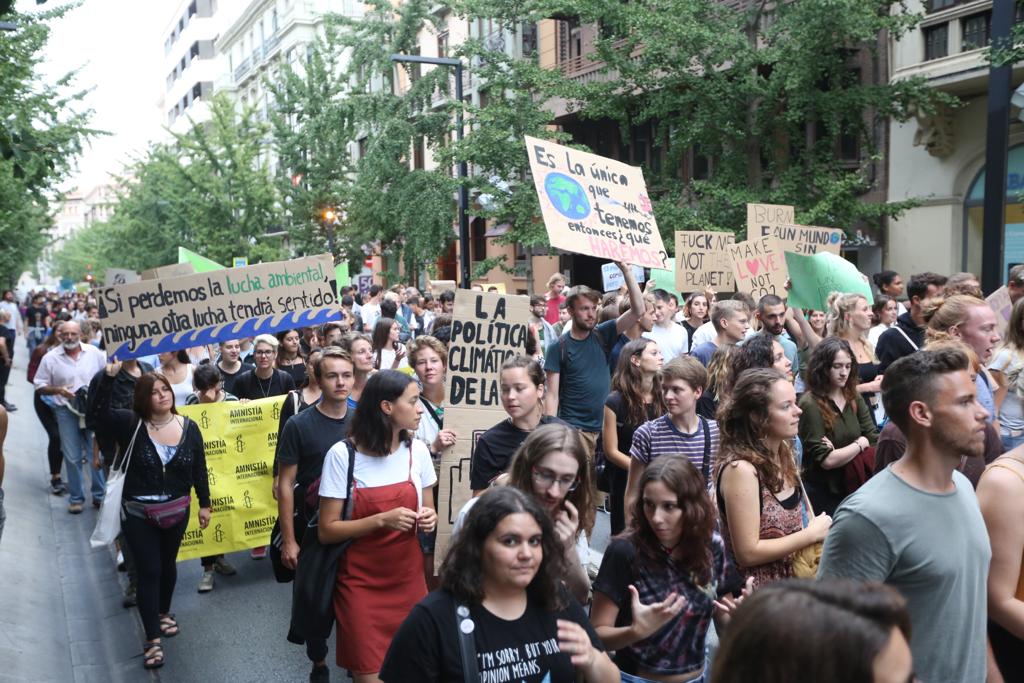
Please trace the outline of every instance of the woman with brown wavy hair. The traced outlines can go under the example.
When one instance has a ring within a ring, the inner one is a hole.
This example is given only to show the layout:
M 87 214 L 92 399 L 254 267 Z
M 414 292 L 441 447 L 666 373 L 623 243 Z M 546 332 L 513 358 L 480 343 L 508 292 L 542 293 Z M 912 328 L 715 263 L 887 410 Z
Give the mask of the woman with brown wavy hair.
M 719 409 L 718 418 L 721 440 L 716 480 L 722 534 L 730 555 L 741 574 L 754 579 L 754 585 L 758 586 L 793 576 L 792 555 L 812 544 L 823 541 L 831 524 L 831 518 L 823 513 L 810 519 L 805 528 L 802 522 L 800 481 L 789 443 L 797 435 L 800 415 L 793 386 L 778 370 L 756 368 L 744 371 L 737 379 L 728 398 Z
M 850 494 L 873 474 L 875 456 L 872 447 L 877 443 L 878 433 L 871 411 L 863 395 L 858 390 L 858 378 L 853 350 L 844 338 L 827 336 L 812 352 L 805 375 L 807 390 L 798 401 L 801 409 L 799 432 L 804 451 L 803 464 L 804 480 L 810 500 L 815 510 L 832 514 L 846 495 Z
M 640 492 L 632 516 L 632 527 L 624 534 L 612 540 L 604 555 L 595 585 L 591 621 L 606 647 L 616 652 L 615 661 L 623 673 L 623 681 L 667 680 L 674 683 L 704 680 L 705 639 L 712 617 L 721 631 L 738 601 L 729 596 L 732 586 L 727 586 L 727 565 L 724 542 L 715 531 L 716 513 L 705 487 L 704 477 L 687 458 L 665 457 L 651 462 L 640 479 Z

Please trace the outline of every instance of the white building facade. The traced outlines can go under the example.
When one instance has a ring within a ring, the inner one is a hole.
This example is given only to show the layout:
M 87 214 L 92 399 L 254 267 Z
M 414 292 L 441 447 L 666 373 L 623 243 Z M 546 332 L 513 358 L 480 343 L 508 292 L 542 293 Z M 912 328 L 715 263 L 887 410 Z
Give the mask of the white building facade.
M 943 273 L 965 270 L 980 275 L 981 260 L 987 94 L 989 67 L 982 52 L 990 37 L 992 0 L 911 0 L 907 9 L 925 14 L 918 28 L 890 44 L 892 80 L 924 75 L 932 87 L 959 97 L 963 105 L 901 124 L 892 123 L 889 156 L 889 200 L 894 201 L 916 198 L 923 203 L 889 224 L 887 265 L 906 277 L 927 270 Z M 1010 130 L 1010 156 L 1007 183 L 1005 250 L 1001 278 L 1005 281 L 1009 267 L 1024 262 L 1024 205 L 1020 196 L 1024 190 L 1024 124 L 1014 117 Z M 1014 87 L 1024 81 L 1024 65 L 1018 63 L 1013 70 Z M 1017 20 L 1024 18 L 1019 6 Z

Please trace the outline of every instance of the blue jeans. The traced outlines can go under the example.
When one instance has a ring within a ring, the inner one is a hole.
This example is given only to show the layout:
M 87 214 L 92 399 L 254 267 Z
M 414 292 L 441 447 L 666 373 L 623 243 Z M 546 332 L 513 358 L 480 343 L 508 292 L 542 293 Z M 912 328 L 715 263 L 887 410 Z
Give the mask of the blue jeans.
M 1016 436 L 1011 436 L 1005 433 L 1001 434 L 1002 448 L 1002 452 L 1006 452 L 1015 448 L 1023 443 L 1024 443 L 1024 435 Z
M 46 328 L 42 327 L 30 327 L 28 332 L 27 343 L 29 354 L 33 352 L 36 347 L 44 341 L 46 334 Z
M 69 495 L 69 503 L 83 503 L 85 499 L 83 487 L 85 477 L 83 466 L 91 471 L 91 486 L 92 498 L 94 502 L 102 501 L 105 491 L 105 478 L 102 470 L 92 469 L 92 432 L 79 426 L 79 418 L 65 406 L 59 405 L 54 409 L 57 420 L 61 443 L 61 450 L 65 462 Z

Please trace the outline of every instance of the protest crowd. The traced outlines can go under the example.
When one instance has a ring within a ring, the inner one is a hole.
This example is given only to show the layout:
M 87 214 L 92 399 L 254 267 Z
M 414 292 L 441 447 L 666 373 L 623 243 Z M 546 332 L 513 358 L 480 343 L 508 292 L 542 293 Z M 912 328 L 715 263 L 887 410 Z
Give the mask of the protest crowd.
M 456 350 L 473 316 L 484 321 L 521 298 L 477 289 L 423 292 L 412 286 L 339 287 L 337 315 L 330 322 L 111 360 L 96 294 L 5 293 L 0 308 L 0 428 L 30 412 L 3 398 L 13 355 L 28 349 L 34 412 L 46 431 L 49 492 L 66 497 L 68 513 L 112 520 L 126 608 L 137 607 L 145 632 L 140 664 L 153 670 L 175 655 L 172 638 L 190 636 L 172 610 L 175 590 L 213 591 L 249 555 L 294 591 L 289 640 L 306 647 L 311 682 L 349 674 L 355 681 L 572 681 L 953 683 L 1024 679 L 1024 265 L 1011 269 L 1005 291 L 1012 306 L 1005 324 L 970 273 L 873 274 L 873 296 L 836 290 L 821 311 L 790 307 L 785 291 L 755 298 L 706 288 L 682 293 L 620 264 L 623 285 L 606 294 L 552 275 L 547 292 L 521 304 L 524 338 L 509 332 L 498 362 Z M 226 462 L 246 449 L 208 424 L 217 403 L 238 414 L 273 404 L 272 466 L 246 494 L 272 510 L 267 530 L 230 552 L 198 551 L 203 570 L 198 586 L 176 585 L 179 556 L 194 539 L 209 540 L 234 508 L 211 473 L 215 449 Z M 472 424 L 449 401 L 456 360 L 481 364 L 464 391 L 497 398 Z M 465 498 L 454 510 L 446 454 L 464 443 L 471 453 Z M 612 536 L 602 555 L 589 546 L 596 519 L 607 514 Z M 112 511 L 103 498 L 115 489 L 121 500 Z

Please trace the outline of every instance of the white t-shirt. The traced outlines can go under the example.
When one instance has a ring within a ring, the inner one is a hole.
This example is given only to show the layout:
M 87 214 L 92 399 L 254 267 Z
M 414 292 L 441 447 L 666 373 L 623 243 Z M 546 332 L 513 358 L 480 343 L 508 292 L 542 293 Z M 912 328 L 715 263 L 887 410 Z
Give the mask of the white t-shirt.
M 687 332 L 685 328 L 673 321 L 668 327 L 663 327 L 655 323 L 650 332 L 646 332 L 642 335 L 657 342 L 666 363 L 679 356 L 687 354 L 689 349 Z
M 1002 373 L 1009 386 L 1008 390 L 999 411 L 1000 426 L 1004 434 L 1011 430 L 1019 430 L 1024 429 L 1024 404 L 1018 392 L 1018 387 L 1021 383 L 1020 373 L 1024 371 L 1024 356 L 1004 347 L 998 351 L 990 362 L 988 368 Z
M 422 506 L 422 489 L 434 485 L 437 480 L 433 464 L 426 445 L 417 439 L 413 439 L 411 473 L 409 459 L 409 447 L 402 443 L 397 451 L 382 457 L 367 455 L 357 451 L 355 455 L 354 485 L 358 488 L 366 488 L 384 486 L 406 481 L 410 476 L 417 491 L 418 507 Z M 327 452 L 324 462 L 319 492 L 320 496 L 343 500 L 347 498 L 348 452 L 345 442 L 339 442 Z
M 428 411 L 436 413 L 435 407 L 428 401 L 425 402 L 430 406 L 423 404 L 424 411 L 414 436 L 430 447 L 437 437 L 440 430 L 437 420 L 428 413 Z M 427 399 L 421 396 L 421 403 Z M 443 406 L 441 412 L 443 421 Z
M 366 303 L 361 308 L 361 316 L 365 330 L 367 330 L 370 335 L 372 333 L 377 321 L 381 316 L 381 308 L 379 303 Z
M 717 334 L 712 323 L 708 322 L 698 327 L 694 333 L 693 337 L 690 341 L 690 350 L 706 342 L 713 342 L 717 339 Z M 745 335 L 745 339 L 757 333 L 753 327 L 749 327 Z M 668 360 L 666 355 L 666 361 Z

